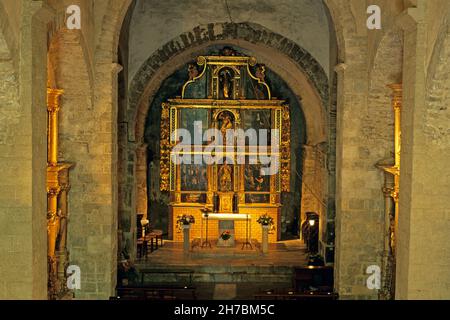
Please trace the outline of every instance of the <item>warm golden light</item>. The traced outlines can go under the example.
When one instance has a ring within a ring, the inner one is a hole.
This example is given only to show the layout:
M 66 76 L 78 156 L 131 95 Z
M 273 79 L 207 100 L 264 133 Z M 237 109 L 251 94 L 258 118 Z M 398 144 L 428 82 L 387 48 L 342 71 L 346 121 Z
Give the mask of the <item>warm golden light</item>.
M 315 220 L 314 219 L 310 219 L 309 221 L 309 225 L 312 226 L 316 225 L 315 224 Z

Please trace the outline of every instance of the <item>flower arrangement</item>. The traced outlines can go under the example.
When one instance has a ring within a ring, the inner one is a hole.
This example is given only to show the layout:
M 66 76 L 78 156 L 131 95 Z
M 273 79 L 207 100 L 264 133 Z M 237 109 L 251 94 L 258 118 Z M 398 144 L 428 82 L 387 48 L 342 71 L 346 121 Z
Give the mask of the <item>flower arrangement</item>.
M 183 227 L 184 226 L 189 225 L 195 223 L 195 219 L 193 215 L 179 215 L 177 218 L 177 224 L 179 229 L 181 230 Z
M 229 240 L 231 237 L 231 232 L 227 230 L 225 231 L 223 231 L 220 237 L 225 241 Z
M 266 214 L 263 214 L 265 215 L 261 215 L 258 219 L 257 222 L 263 226 L 269 226 L 271 231 L 274 229 L 274 223 L 273 218 Z

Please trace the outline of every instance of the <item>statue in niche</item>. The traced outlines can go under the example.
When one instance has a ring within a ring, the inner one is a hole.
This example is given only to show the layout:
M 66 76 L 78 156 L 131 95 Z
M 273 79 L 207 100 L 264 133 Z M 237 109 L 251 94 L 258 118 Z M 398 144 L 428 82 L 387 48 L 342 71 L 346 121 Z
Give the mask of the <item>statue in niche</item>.
M 231 113 L 227 112 L 223 112 L 218 116 L 219 121 L 220 129 L 223 141 L 223 145 L 226 145 L 227 141 L 227 130 L 232 130 L 234 126 L 233 123 L 233 117 Z
M 232 48 L 227 46 L 222 49 L 222 55 L 225 56 L 235 56 L 236 54 L 236 53 Z
M 260 100 L 265 99 L 264 87 L 262 84 L 258 83 L 253 87 L 254 90 L 255 98 Z M 265 66 L 261 64 L 257 66 L 255 72 L 255 77 L 259 79 L 260 82 L 264 82 L 265 80 Z
M 259 64 L 256 68 L 255 73 L 255 77 L 259 79 L 262 82 L 266 81 L 265 80 L 265 66 L 261 64 Z
M 233 89 L 234 75 L 233 71 L 229 68 L 222 68 L 219 73 L 219 79 L 221 92 L 220 97 L 225 99 L 229 99 L 232 97 L 233 93 Z
M 230 165 L 229 166 L 226 160 L 225 160 L 224 164 L 220 167 L 219 172 L 219 183 L 220 191 L 225 192 L 233 191 L 232 190 L 232 169 Z
M 193 64 L 189 64 L 188 66 L 188 70 L 189 80 L 190 81 L 197 77 L 199 74 L 198 68 L 197 65 Z

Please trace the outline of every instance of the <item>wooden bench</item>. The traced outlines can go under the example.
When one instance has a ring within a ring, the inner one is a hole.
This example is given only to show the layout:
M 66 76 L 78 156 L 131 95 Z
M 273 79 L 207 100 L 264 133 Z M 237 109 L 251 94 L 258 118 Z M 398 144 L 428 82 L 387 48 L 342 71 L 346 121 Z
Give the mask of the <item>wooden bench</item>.
M 187 275 L 189 275 L 189 281 L 188 285 L 191 286 L 192 284 L 192 279 L 194 272 L 193 270 L 189 269 L 173 269 L 153 268 L 144 268 L 139 270 L 141 274 L 141 284 L 143 287 L 144 283 L 144 279 L 145 275 L 152 274 L 175 274 L 176 276 L 180 274 Z
M 294 268 L 293 289 L 294 287 L 295 292 L 301 292 L 310 291 L 310 288 L 313 287 L 321 290 L 317 291 L 328 292 L 332 292 L 334 285 L 334 276 L 333 267 L 325 266 L 310 266 L 306 267 L 300 267 Z
M 163 284 L 159 285 L 155 284 L 156 285 L 144 286 L 122 287 L 117 287 L 117 297 L 111 297 L 115 300 L 196 300 L 195 288 L 193 287 L 174 285 L 169 285 Z
M 282 291 L 272 291 L 270 294 L 266 292 L 261 292 L 254 295 L 255 300 L 298 300 L 302 301 L 307 300 L 337 300 L 338 296 L 336 293 L 330 292 L 304 292 Z
M 139 257 L 140 258 L 144 257 L 145 259 L 147 258 L 148 250 L 148 244 L 150 241 L 150 250 L 151 254 L 155 249 L 154 244 L 155 240 L 157 243 L 156 236 L 147 234 L 144 239 L 143 237 L 137 239 L 138 258 Z

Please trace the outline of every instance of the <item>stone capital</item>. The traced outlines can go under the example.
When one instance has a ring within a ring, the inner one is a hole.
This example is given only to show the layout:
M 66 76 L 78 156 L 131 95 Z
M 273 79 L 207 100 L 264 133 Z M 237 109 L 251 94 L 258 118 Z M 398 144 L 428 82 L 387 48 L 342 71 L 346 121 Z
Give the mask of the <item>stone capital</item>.
M 60 108 L 60 103 L 59 99 L 61 95 L 62 95 L 64 91 L 60 89 L 51 88 L 47 88 L 47 108 L 49 113 L 58 112 Z
M 117 63 L 112 63 L 112 68 L 113 72 L 116 72 L 117 74 L 121 72 L 123 70 L 123 66 Z
M 56 10 L 54 9 L 44 1 L 39 0 L 39 1 L 35 0 L 31 2 L 31 8 L 34 19 L 35 18 L 43 23 L 47 23 L 53 20 L 56 15 Z
M 342 62 L 342 63 L 337 64 L 334 69 L 338 74 L 345 72 L 346 68 L 347 70 L 348 65 Z
M 424 10 L 423 6 L 425 5 L 421 5 L 418 7 L 412 7 L 405 10 L 396 17 L 395 22 L 401 29 L 408 32 L 408 31 L 415 30 L 418 24 L 422 22 L 424 17 Z

